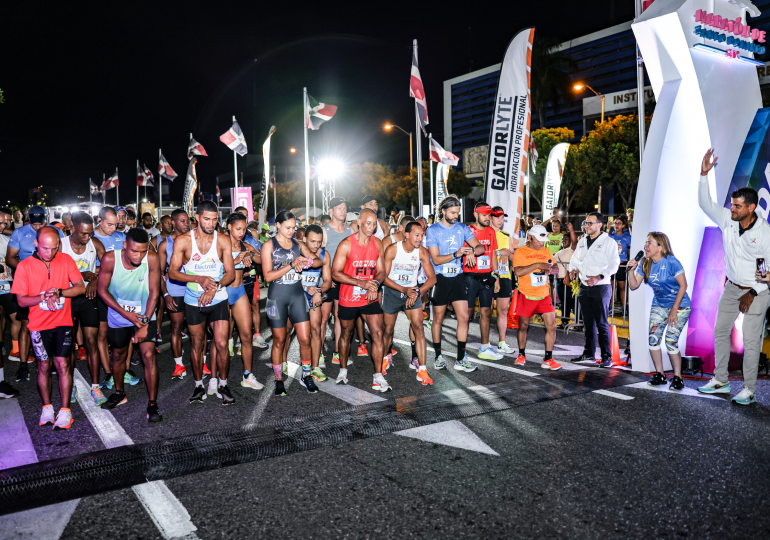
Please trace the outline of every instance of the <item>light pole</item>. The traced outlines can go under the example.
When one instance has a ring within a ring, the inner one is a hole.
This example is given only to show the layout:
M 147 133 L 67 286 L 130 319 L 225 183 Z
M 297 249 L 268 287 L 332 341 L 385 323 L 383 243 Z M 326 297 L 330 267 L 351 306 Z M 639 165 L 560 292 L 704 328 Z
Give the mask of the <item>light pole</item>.
M 604 94 L 600 94 L 589 86 L 584 84 L 578 83 L 573 86 L 574 90 L 579 91 L 584 87 L 590 90 L 601 99 L 601 122 L 604 122 L 605 98 Z
M 412 133 L 406 131 L 402 128 L 396 125 L 392 124 L 386 124 L 384 127 L 385 130 L 391 130 L 392 128 L 396 128 L 405 134 L 409 136 L 410 152 L 410 170 L 414 168 L 413 166 L 412 151 L 413 153 L 412 146 Z
M 313 183 L 313 204 L 314 212 L 317 207 L 316 206 L 316 192 L 317 188 L 316 183 L 316 176 L 318 175 L 314 175 L 314 178 L 312 179 Z M 296 148 L 293 147 L 289 149 L 292 154 L 297 153 L 298 153 L 304 157 L 304 156 L 303 152 Z M 309 217 L 311 216 L 306 216 L 306 221 Z

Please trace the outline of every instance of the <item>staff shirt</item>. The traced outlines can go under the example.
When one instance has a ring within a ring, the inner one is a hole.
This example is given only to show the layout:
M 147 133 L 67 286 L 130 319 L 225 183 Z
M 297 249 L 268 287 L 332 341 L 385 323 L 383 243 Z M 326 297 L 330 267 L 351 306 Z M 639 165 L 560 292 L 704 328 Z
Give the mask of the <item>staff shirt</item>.
M 570 270 L 578 270 L 581 284 L 587 287 L 587 276 L 604 276 L 594 285 L 609 285 L 611 275 L 616 274 L 620 264 L 620 260 L 616 243 L 611 239 L 607 233 L 602 232 L 588 245 L 588 236 L 583 236 L 578 242 L 569 265 Z

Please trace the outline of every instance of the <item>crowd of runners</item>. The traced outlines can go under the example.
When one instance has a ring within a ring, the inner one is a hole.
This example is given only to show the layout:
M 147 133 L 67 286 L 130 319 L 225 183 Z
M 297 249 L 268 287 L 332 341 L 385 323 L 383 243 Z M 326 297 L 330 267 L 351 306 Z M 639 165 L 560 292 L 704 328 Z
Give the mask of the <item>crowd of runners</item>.
M 449 367 L 442 349 L 442 325 L 450 307 L 456 322 L 456 350 L 451 368 L 468 373 L 479 369 L 465 351 L 471 312 L 478 308 L 480 332 L 479 359 L 496 361 L 513 354 L 517 365 L 527 364 L 526 345 L 531 318 L 539 314 L 546 328 L 542 369 L 557 370 L 563 367 L 552 358 L 557 326 L 548 277 L 559 272 L 545 226 L 533 225 L 522 242 L 503 231 L 505 209 L 476 203 L 472 225 L 460 223 L 461 200 L 450 195 L 440 202 L 433 225 L 420 217 L 402 216 L 394 228 L 377 217 L 378 202 L 365 196 L 356 222 L 347 223 L 348 203 L 340 197 L 330 200 L 330 214 L 322 224 L 300 228 L 291 211 L 278 212 L 272 238 L 249 227 L 246 208 L 236 208 L 221 224 L 218 206 L 210 201 L 199 202 L 194 217 L 179 208 L 161 219 L 157 230 L 149 213 L 133 228 L 130 209 L 104 206 L 96 219 L 82 212 L 72 214 L 65 230 L 47 224 L 45 208 L 31 207 L 26 225 L 13 227 L 18 218 L 0 208 L 0 333 L 9 317 L 13 347 L 9 358 L 19 362 L 16 383 L 30 380 L 29 362 L 37 360 L 37 383 L 43 406 L 39 424 L 67 430 L 74 423 L 69 404 L 79 399 L 73 377 L 76 359 L 87 360 L 91 383 L 90 398 L 105 410 L 127 403 L 125 386 L 141 383 L 130 365 L 141 362 L 148 395 L 147 420 L 161 422 L 157 357 L 163 319 L 168 311 L 175 380 L 192 376 L 190 403 L 199 403 L 214 395 L 226 406 L 235 402 L 229 384 L 230 359 L 240 354 L 244 370 L 239 385 L 259 392 L 264 386 L 253 373 L 254 348 L 270 349 L 276 396 L 285 396 L 290 344 L 295 335 L 298 343 L 301 385 L 310 393 L 318 392 L 317 382 L 326 381 L 327 326 L 333 341 L 329 351 L 338 384 L 347 384 L 352 351 L 372 359 L 372 390 L 386 392 L 392 388 L 385 378 L 394 361 L 394 331 L 399 312 L 408 318 L 411 354 L 406 363 L 422 386 L 434 384 L 426 367 L 428 345 L 424 330 L 427 318 L 436 371 Z M 649 232 L 644 252 L 628 262 L 628 240 L 617 241 L 604 232 L 604 216 L 593 212 L 586 217 L 579 238 L 571 227 L 558 244 L 573 251 L 562 278 L 581 281 L 577 297 L 583 311 L 586 330 L 584 353 L 571 361 L 594 361 L 598 332 L 602 366 L 610 365 L 608 313 L 611 280 L 617 275 L 623 252 L 632 290 L 648 283 L 653 291 L 649 348 L 657 371 L 649 384 L 666 384 L 660 349 L 664 340 L 675 373 L 670 390 L 683 389 L 678 339 L 691 311 L 685 274 L 665 233 Z M 753 261 L 730 264 L 730 257 L 770 256 L 770 224 L 756 218 L 756 191 L 744 189 L 734 193 L 732 213 L 713 204 L 706 189 L 700 196 L 705 211 L 730 234 L 725 234 L 729 283 L 722 298 L 717 328 L 717 374 L 701 391 L 728 394 L 727 367 L 730 337 L 719 328 L 731 326 L 739 311 L 744 313 L 746 388 L 733 400 L 744 405 L 755 401 L 757 338 L 747 328 L 761 327 L 770 299 L 770 273 L 755 272 Z M 518 289 L 518 352 L 506 345 L 507 317 L 514 289 Z M 260 278 L 268 285 L 265 312 L 272 339 L 270 346 L 261 335 Z M 5 380 L 0 353 L 0 397 L 13 397 L 20 392 Z M 56 375 L 61 403 L 57 414 L 51 401 L 52 375 Z M 497 311 L 497 347 L 490 344 L 493 304 Z M 702 170 L 705 176 L 713 165 L 707 153 Z M 185 365 L 183 349 L 189 348 L 189 363 Z

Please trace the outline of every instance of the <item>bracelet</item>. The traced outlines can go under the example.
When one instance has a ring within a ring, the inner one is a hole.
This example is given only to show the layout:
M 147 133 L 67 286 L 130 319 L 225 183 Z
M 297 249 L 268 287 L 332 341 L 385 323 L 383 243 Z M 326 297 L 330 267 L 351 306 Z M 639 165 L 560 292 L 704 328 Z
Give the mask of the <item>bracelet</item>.
M 165 292 L 163 296 L 164 298 L 169 295 L 169 293 L 167 292 L 166 293 Z

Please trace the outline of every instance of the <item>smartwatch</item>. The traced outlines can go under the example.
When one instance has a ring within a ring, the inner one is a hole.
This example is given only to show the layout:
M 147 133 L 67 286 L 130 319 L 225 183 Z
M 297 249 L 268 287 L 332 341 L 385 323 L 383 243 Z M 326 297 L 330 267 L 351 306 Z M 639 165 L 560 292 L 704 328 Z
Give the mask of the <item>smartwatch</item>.
M 748 292 L 754 297 L 758 296 L 758 294 L 752 287 Z

